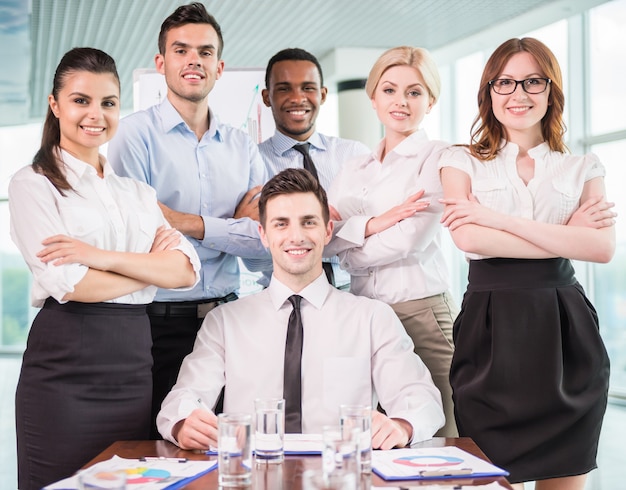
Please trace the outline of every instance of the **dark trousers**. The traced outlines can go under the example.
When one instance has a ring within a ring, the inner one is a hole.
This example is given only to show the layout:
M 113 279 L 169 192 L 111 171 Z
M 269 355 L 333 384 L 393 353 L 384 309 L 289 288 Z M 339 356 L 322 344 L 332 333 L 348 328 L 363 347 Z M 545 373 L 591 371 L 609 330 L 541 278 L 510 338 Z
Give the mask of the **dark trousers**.
M 198 331 L 204 319 L 206 312 L 218 305 L 238 299 L 236 294 L 232 293 L 224 297 L 211 300 L 170 303 L 155 302 L 147 306 L 147 312 L 150 319 L 152 340 L 152 355 L 153 359 L 152 376 L 153 383 L 150 438 L 154 440 L 163 439 L 156 428 L 156 417 L 161 408 L 161 404 L 176 382 L 183 359 L 192 351 Z M 215 413 L 221 412 L 223 394 L 219 398 L 214 408 Z
M 192 351 L 196 336 L 203 320 L 195 315 L 170 317 L 161 315 L 149 315 L 150 319 L 152 338 L 152 354 L 153 360 L 152 375 L 153 385 L 151 419 L 150 439 L 158 440 L 162 438 L 156 427 L 156 417 L 161 407 L 162 402 L 177 380 L 178 373 L 184 357 Z

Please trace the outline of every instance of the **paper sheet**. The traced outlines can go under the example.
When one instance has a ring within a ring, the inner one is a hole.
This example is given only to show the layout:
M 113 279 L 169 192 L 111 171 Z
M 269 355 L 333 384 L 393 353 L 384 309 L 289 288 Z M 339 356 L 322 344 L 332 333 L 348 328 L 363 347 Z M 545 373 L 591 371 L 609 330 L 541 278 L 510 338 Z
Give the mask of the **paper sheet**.
M 172 490 L 214 469 L 217 465 L 217 461 L 193 461 L 175 458 L 157 458 L 144 461 L 136 459 L 128 459 L 114 456 L 110 459 L 99 463 L 89 468 L 95 468 L 105 471 L 124 471 L 127 475 L 127 487 L 131 490 Z M 76 475 L 47 486 L 43 490 L 78 490 L 78 477 Z
M 446 478 L 455 478 L 490 476 L 507 476 L 508 472 L 469 453 L 453 446 L 446 447 L 397 449 L 386 451 L 374 451 L 372 455 L 372 470 L 385 480 L 439 479 Z

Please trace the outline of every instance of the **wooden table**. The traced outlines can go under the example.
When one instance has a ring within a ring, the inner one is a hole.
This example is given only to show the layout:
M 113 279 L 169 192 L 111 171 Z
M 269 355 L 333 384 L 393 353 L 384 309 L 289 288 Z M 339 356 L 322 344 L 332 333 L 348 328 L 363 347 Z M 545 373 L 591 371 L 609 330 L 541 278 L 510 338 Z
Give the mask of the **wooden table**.
M 306 469 L 321 469 L 321 456 L 287 456 L 282 464 L 260 464 L 254 466 L 252 486 L 246 488 L 250 490 L 302 490 L 301 475 Z M 180 449 L 176 446 L 166 441 L 121 441 L 113 444 L 87 464 L 86 467 L 108 459 L 115 455 L 125 458 L 139 458 L 145 456 L 181 457 L 192 460 L 215 459 L 215 457 Z M 468 478 L 431 481 L 417 481 L 387 482 L 372 473 L 371 483 L 368 479 L 362 487 L 366 489 L 368 484 L 374 487 L 382 487 L 389 486 L 393 487 L 404 486 L 416 487 L 437 484 L 472 486 L 497 482 L 504 488 L 509 489 L 513 488 L 504 477 L 498 477 L 474 479 Z M 435 438 L 414 445 L 411 447 L 430 447 L 455 446 L 483 459 L 488 460 L 484 454 L 470 438 Z M 218 471 L 214 470 L 185 486 L 185 490 L 218 490 Z

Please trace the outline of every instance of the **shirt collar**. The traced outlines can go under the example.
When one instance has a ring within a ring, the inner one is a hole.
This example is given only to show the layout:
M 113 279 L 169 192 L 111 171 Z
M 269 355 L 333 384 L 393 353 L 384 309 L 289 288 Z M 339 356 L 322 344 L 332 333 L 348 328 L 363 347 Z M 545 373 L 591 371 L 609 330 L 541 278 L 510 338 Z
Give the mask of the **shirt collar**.
M 549 153 L 550 149 L 548 143 L 544 141 L 538 145 L 528 150 L 528 154 L 535 160 L 540 159 Z M 512 142 L 507 142 L 506 140 L 502 140 L 502 148 L 500 151 L 507 155 L 507 156 L 516 157 L 519 152 L 519 146 Z
M 332 288 L 331 287 L 323 271 L 317 278 L 298 293 L 293 292 L 292 290 L 281 282 L 274 276 L 272 276 L 270 284 L 267 289 L 276 312 L 287 302 L 289 297 L 297 293 L 317 309 L 321 309 Z
M 400 142 L 390 153 L 392 152 L 402 156 L 412 156 L 420 153 L 422 146 L 430 141 L 424 129 L 419 129 Z M 382 154 L 382 150 L 384 147 L 385 140 L 383 139 L 376 148 L 376 153 L 377 159 Z
M 97 175 L 96 169 L 95 169 L 89 164 L 75 157 L 65 150 L 61 149 L 60 152 L 60 157 L 64 164 L 66 171 L 66 178 L 68 182 L 72 187 L 76 187 L 80 180 L 86 175 Z M 111 175 L 115 175 L 114 171 L 106 159 L 100 154 L 100 160 L 103 166 L 103 171 L 104 179 Z
M 176 110 L 167 97 L 166 97 L 160 105 L 159 109 L 163 126 L 163 131 L 167 133 L 181 124 L 187 131 L 191 131 L 177 110 Z M 216 115 L 207 106 L 208 115 L 210 123 L 209 128 L 203 137 L 214 138 L 222 142 L 222 136 L 219 130 L 219 121 Z
M 272 138 L 272 145 L 273 149 L 277 155 L 282 156 L 295 145 L 307 142 L 316 149 L 324 151 L 326 150 L 326 145 L 321 136 L 318 132 L 314 132 L 306 142 L 296 140 L 276 130 L 274 135 Z

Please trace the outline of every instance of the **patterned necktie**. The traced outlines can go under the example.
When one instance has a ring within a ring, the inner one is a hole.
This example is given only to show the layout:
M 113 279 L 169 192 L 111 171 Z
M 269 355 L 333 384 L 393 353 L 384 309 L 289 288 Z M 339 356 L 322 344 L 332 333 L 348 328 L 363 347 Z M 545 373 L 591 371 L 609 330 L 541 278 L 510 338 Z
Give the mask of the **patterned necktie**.
M 285 349 L 284 368 L 284 388 L 285 410 L 285 433 L 302 433 L 302 425 L 301 420 L 302 416 L 301 397 L 301 363 L 303 340 L 303 329 L 300 308 L 300 304 L 302 297 L 298 295 L 292 295 L 288 299 L 294 307 L 289 318 Z
M 309 153 L 310 143 L 304 143 L 302 144 L 298 144 L 293 146 L 293 150 L 294 149 L 303 155 L 303 164 L 304 168 L 310 172 L 315 178 L 319 183 L 318 173 Z
M 310 143 L 304 143 L 302 144 L 298 144 L 293 146 L 293 150 L 294 149 L 303 155 L 303 162 L 304 168 L 312 174 L 319 184 L 319 177 L 315 166 L 310 156 L 309 151 Z M 334 273 L 331 263 L 327 262 L 323 262 L 322 265 L 325 273 L 330 284 L 335 286 Z

